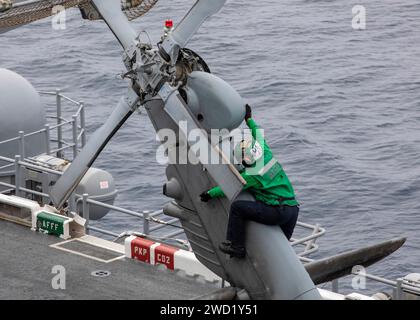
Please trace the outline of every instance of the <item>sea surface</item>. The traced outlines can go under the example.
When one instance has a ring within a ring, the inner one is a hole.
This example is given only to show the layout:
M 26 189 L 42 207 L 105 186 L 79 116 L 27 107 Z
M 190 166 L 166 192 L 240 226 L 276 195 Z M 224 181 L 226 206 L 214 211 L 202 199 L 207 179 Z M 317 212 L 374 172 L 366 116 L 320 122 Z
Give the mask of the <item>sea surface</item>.
M 312 258 L 324 257 L 402 235 L 407 237 L 407 243 L 389 258 L 367 269 L 372 273 L 394 279 L 412 272 L 420 272 L 420 4 L 417 0 L 267 0 L 251 1 L 229 0 L 223 9 L 204 24 L 188 45 L 205 59 L 213 73 L 228 81 L 253 107 L 255 120 L 265 129 L 265 136 L 293 183 L 301 205 L 300 221 L 319 224 L 328 231 L 318 242 L 320 249 Z M 89 135 L 103 123 L 125 90 L 127 84 L 117 76 L 124 71 L 121 47 L 103 22 L 82 20 L 77 9 L 67 10 L 66 30 L 52 30 L 50 18 L 0 35 L 0 67 L 14 70 L 30 80 L 38 90 L 62 89 L 65 94 L 86 104 L 87 127 Z M 114 176 L 119 193 L 116 204 L 137 211 L 158 209 L 169 200 L 162 195 L 165 167 L 157 163 L 155 155 L 158 146 L 154 131 L 146 115 L 135 114 L 119 131 L 96 161 L 95 166 L 109 171 Z M 170 18 L 178 22 L 194 1 L 161 0 L 148 14 L 132 23 L 139 32 L 143 30 L 142 39 L 156 44 L 162 34 L 164 20 Z M 141 229 L 141 221 L 113 212 L 94 225 L 118 232 Z M 355 30 L 352 26 L 354 4 L 366 7 L 366 30 Z M 365 292 L 370 293 L 383 288 L 368 281 Z M 340 287 L 350 291 L 351 278 L 340 281 Z M 66 112 L 71 113 L 75 108 L 68 105 Z

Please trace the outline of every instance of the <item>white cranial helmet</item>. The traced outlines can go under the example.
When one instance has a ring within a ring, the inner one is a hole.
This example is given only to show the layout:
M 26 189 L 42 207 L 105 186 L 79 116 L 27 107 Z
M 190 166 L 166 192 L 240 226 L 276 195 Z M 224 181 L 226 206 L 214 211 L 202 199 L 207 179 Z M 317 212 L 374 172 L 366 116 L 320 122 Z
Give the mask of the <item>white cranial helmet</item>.
M 237 161 L 246 167 L 252 166 L 255 162 L 261 158 L 263 154 L 262 148 L 260 144 L 252 139 L 244 139 L 235 146 L 234 152 L 234 156 Z

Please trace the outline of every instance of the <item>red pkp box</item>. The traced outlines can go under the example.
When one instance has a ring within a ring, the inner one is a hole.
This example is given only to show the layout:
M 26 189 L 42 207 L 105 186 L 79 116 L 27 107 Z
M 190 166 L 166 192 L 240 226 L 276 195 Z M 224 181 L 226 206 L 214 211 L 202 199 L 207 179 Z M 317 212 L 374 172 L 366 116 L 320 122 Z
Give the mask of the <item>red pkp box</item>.
M 131 242 L 131 246 L 132 258 L 148 263 L 150 263 L 150 248 L 155 242 L 145 239 L 140 238 L 136 238 Z

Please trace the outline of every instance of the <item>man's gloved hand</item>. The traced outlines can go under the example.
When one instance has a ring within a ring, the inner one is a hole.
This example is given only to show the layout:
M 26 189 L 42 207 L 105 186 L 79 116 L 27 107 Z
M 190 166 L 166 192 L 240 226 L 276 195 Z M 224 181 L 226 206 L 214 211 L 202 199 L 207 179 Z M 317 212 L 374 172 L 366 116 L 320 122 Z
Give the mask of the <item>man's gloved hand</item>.
M 200 198 L 202 202 L 208 202 L 211 198 L 211 196 L 207 193 L 209 192 L 204 192 L 200 194 Z
M 252 110 L 250 105 L 248 104 L 246 104 L 246 110 L 245 119 L 244 117 L 245 121 L 247 121 L 252 117 Z

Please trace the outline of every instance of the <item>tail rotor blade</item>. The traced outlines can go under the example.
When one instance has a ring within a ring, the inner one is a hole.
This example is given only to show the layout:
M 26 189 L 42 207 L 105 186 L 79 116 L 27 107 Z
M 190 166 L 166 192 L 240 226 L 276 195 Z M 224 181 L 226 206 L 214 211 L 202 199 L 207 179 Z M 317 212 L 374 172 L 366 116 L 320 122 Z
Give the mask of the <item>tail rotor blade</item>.
M 104 124 L 91 136 L 87 143 L 80 152 L 71 164 L 65 171 L 52 188 L 50 193 L 50 197 L 52 201 L 57 208 L 61 208 L 74 190 L 97 157 L 111 138 L 125 122 L 133 112 L 132 104 L 128 102 L 126 97 L 123 97 Z

